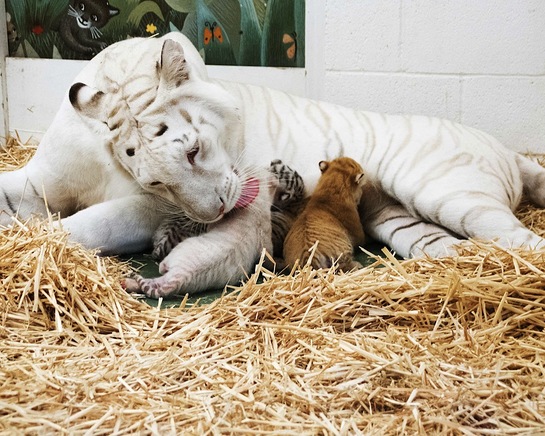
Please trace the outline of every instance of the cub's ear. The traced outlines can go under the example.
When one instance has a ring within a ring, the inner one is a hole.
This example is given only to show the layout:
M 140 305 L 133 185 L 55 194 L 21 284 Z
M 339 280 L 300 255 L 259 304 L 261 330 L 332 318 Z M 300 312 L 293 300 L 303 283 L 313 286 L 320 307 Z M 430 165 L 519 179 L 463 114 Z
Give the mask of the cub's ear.
M 182 85 L 182 84 L 190 79 L 190 69 L 186 61 L 184 50 L 180 44 L 168 38 L 163 44 L 161 52 L 160 71 L 160 81 L 162 86 L 166 87 L 166 89 L 173 89 Z
M 323 173 L 326 171 L 329 166 L 329 162 L 327 161 L 320 161 L 319 164 L 320 171 Z
M 363 173 L 361 173 L 355 176 L 355 181 L 357 185 L 363 185 L 365 182 L 365 174 Z
M 95 89 L 82 83 L 79 82 L 72 85 L 69 91 L 69 100 L 76 111 L 81 114 L 90 118 L 105 122 L 107 118 L 107 114 L 105 112 L 105 94 L 101 91 Z

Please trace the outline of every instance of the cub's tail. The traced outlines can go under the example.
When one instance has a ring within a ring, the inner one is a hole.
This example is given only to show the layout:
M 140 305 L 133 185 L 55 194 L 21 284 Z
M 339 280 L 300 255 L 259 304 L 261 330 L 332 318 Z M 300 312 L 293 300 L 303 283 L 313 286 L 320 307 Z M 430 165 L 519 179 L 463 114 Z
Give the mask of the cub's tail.
M 516 154 L 516 161 L 520 171 L 523 183 L 524 192 L 532 202 L 541 207 L 545 207 L 545 168 L 536 162 L 520 154 Z

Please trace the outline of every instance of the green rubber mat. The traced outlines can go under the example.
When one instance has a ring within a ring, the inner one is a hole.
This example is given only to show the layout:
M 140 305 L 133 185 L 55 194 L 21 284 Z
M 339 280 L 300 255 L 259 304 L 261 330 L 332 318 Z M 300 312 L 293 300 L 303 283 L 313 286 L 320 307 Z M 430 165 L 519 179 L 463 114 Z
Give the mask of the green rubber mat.
M 160 275 L 157 262 L 148 254 L 139 254 L 121 259 L 129 262 L 144 277 L 156 277 Z M 211 303 L 227 291 L 223 289 L 213 289 L 189 295 L 186 304 L 191 305 L 197 304 L 204 305 Z M 181 304 L 186 295 L 179 295 L 163 300 L 161 307 L 175 307 Z M 358 252 L 354 258 L 364 266 L 372 264 L 375 260 L 362 252 Z M 371 242 L 365 246 L 365 249 L 374 254 L 380 255 L 383 245 L 376 242 Z M 147 298 L 144 300 L 153 307 L 157 306 L 158 300 Z

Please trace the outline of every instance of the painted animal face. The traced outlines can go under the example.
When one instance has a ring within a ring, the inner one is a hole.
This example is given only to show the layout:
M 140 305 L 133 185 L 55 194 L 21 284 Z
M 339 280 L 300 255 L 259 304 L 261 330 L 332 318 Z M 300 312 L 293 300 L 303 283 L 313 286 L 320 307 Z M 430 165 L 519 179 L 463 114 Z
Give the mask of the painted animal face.
M 239 158 L 243 145 L 243 126 L 239 115 L 237 102 L 220 87 L 191 77 L 180 44 L 167 39 L 163 46 L 160 63 L 157 68 L 159 83 L 154 100 L 137 113 L 130 108 L 123 96 L 123 89 L 108 93 L 103 93 L 82 84 L 74 84 L 70 91 L 70 100 L 74 108 L 87 119 L 95 123 L 95 130 L 99 130 L 111 146 L 111 151 L 119 163 L 131 174 L 144 190 L 160 196 L 176 207 L 182 208 L 191 219 L 206 223 L 216 221 L 233 208 L 246 206 L 257 194 L 256 179 L 242 179 L 245 171 Z
M 78 26 L 83 29 L 100 28 L 107 24 L 110 18 L 111 17 L 116 15 L 119 13 L 119 9 L 110 6 L 106 0 L 73 0 L 69 6 L 68 14 L 74 17 Z

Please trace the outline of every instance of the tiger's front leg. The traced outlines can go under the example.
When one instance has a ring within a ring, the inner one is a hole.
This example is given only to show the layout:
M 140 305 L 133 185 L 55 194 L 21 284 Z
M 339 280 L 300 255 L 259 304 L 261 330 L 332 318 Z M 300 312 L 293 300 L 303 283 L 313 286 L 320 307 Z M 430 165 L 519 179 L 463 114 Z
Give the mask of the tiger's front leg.
M 255 201 L 244 209 L 236 209 L 218 222 L 211 225 L 206 233 L 186 239 L 179 243 L 159 265 L 162 276 L 154 278 L 133 277 L 125 279 L 125 287 L 128 292 L 139 292 L 151 298 L 167 297 L 176 294 L 197 292 L 213 289 L 221 289 L 227 285 L 239 283 L 252 268 L 264 248 L 272 254 L 270 209 L 271 195 L 263 188 Z
M 47 216 L 48 210 L 44 196 L 45 187 L 39 182 L 39 177 L 30 178 L 28 174 L 32 174 L 32 170 L 25 168 L 0 174 L 0 225 L 6 226 L 12 224 L 12 217 L 18 216 L 21 219 L 25 220 L 29 218 L 33 215 Z M 55 194 L 53 190 L 49 190 L 47 196 L 51 212 L 55 213 L 60 212 L 64 214 L 67 208 L 63 208 L 65 202 L 61 201 Z
M 99 249 L 102 255 L 133 253 L 140 252 L 149 248 L 154 232 L 164 219 L 164 215 L 160 211 L 160 203 L 157 198 L 149 194 L 137 194 L 95 204 L 61 220 L 62 228 L 70 233 L 70 239 L 74 242 L 79 243 L 90 249 Z

